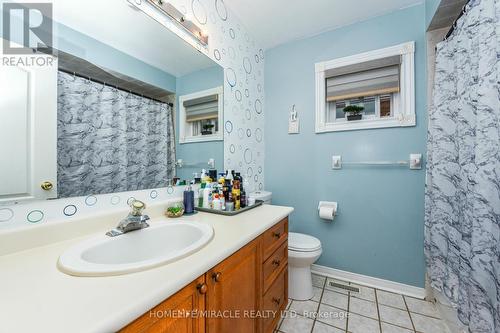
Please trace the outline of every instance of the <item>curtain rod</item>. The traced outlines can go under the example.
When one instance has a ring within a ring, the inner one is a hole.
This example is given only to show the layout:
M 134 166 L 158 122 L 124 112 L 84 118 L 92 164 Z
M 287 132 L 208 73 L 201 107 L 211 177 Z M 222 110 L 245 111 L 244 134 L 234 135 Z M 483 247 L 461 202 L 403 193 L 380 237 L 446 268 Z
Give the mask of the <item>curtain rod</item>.
M 466 13 L 467 5 L 469 4 L 470 0 L 467 0 L 465 4 L 464 4 L 460 13 L 456 19 L 453 22 L 450 28 L 445 36 L 443 40 L 447 40 L 451 35 L 455 29 L 456 27 L 457 21 Z
M 109 84 L 106 83 L 97 79 L 92 78 L 88 76 L 71 71 L 59 68 L 58 71 L 60 71 L 70 75 L 77 76 L 81 78 L 86 79 L 99 84 L 107 85 L 116 89 L 119 90 L 141 97 L 150 99 L 157 102 L 169 105 L 171 107 L 173 107 L 173 103 L 169 103 L 147 96 L 145 96 L 142 94 L 137 93 L 130 90 L 124 89 L 115 85 Z

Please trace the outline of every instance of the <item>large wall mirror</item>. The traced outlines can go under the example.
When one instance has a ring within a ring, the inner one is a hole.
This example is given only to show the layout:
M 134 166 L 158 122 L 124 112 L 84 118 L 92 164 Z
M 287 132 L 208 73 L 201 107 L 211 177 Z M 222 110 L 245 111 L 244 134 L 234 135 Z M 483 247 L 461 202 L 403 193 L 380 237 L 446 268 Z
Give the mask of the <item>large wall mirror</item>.
M 209 168 L 209 160 L 214 162 L 213 169 L 223 170 L 223 141 L 224 69 L 192 45 L 125 0 L 102 1 L 99 9 L 89 8 L 85 2 L 54 1 L 54 61 L 51 66 L 0 66 L 0 140 L 4 143 L 3 156 L 9 156 L 8 161 L 0 166 L 0 203 L 30 199 L 61 198 L 166 187 L 192 180 L 202 168 Z M 10 43 L 16 43 L 15 38 L 11 38 Z

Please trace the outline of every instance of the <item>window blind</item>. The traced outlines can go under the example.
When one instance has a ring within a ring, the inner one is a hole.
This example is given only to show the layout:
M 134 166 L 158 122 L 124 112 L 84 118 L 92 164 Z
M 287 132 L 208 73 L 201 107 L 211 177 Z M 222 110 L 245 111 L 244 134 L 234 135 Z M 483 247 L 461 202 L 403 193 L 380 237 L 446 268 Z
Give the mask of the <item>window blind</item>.
M 335 101 L 375 95 L 394 93 L 399 92 L 400 86 L 400 72 L 401 56 L 397 56 L 387 57 L 357 64 L 330 69 L 325 72 L 326 78 L 326 97 L 327 101 Z
M 186 117 L 186 122 L 193 122 L 203 120 L 218 118 L 218 95 L 217 94 L 213 95 L 207 96 L 189 100 L 182 102 L 185 109 Z

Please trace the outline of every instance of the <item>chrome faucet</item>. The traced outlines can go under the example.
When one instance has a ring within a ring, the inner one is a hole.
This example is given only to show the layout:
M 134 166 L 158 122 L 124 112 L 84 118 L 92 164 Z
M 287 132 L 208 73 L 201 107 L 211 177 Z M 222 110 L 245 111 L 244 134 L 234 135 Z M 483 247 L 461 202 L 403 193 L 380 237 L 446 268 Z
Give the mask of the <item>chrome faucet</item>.
M 127 233 L 131 231 L 137 230 L 149 227 L 149 225 L 146 221 L 150 219 L 148 215 L 141 214 L 146 207 L 146 206 L 143 202 L 138 200 L 135 200 L 130 203 L 132 210 L 127 217 L 120 221 L 117 227 L 107 232 L 106 235 L 112 237 L 118 236 Z

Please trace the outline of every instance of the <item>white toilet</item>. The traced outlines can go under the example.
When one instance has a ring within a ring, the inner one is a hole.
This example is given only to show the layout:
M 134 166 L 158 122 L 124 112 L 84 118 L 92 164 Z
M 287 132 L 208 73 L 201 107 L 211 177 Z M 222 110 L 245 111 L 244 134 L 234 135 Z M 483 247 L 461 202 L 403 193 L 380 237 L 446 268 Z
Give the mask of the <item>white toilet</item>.
M 312 236 L 304 234 L 290 232 L 288 240 L 288 297 L 297 300 L 310 300 L 313 296 L 313 292 L 311 270 L 311 265 L 319 258 L 322 253 L 322 249 L 320 240 Z

